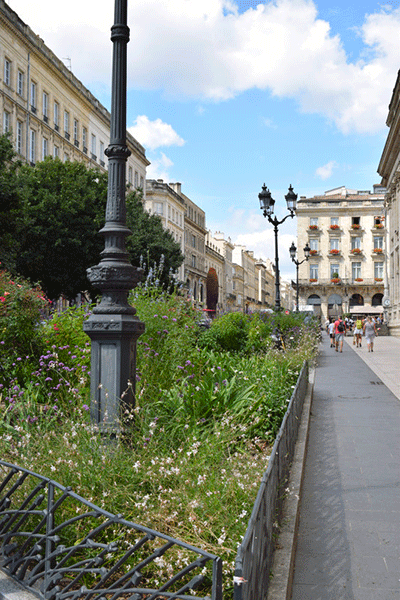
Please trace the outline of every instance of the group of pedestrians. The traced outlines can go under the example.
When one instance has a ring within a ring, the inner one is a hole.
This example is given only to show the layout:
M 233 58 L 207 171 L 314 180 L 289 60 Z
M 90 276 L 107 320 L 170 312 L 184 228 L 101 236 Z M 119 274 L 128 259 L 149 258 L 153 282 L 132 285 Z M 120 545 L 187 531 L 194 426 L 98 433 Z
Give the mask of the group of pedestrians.
M 353 343 L 357 348 L 362 346 L 362 337 L 364 336 L 367 346 L 368 352 L 373 352 L 374 340 L 377 335 L 377 330 L 375 321 L 369 316 L 364 319 L 360 318 L 357 319 L 354 325 L 354 334 Z M 336 352 L 342 352 L 345 333 L 348 326 L 340 315 L 336 320 L 330 319 L 329 323 L 327 326 L 327 331 L 330 337 L 330 347 L 335 349 Z

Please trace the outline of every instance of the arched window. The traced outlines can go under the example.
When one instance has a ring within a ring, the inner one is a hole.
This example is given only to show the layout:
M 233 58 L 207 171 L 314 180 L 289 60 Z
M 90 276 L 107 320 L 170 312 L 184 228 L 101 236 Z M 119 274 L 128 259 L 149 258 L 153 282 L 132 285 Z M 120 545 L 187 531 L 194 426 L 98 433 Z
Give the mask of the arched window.
M 383 294 L 381 293 L 376 293 L 372 298 L 372 306 L 381 306 L 382 304 Z
M 364 305 L 364 300 L 363 296 L 357 293 L 356 293 L 352 295 L 349 301 L 349 306 L 352 307 L 356 306 L 360 306 Z
M 317 294 L 313 294 L 308 297 L 307 302 L 308 305 L 321 305 L 321 299 Z

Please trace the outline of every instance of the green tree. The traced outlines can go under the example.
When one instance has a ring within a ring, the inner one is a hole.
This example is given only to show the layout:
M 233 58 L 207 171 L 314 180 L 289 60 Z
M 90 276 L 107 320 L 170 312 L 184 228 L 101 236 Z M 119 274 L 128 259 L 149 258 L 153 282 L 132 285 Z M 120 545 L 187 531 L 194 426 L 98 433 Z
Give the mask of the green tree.
M 39 282 L 49 298 L 55 298 L 62 294 L 71 300 L 79 292 L 90 290 L 90 285 L 87 279 L 86 269 L 98 263 L 105 242 L 98 232 L 103 225 L 107 193 L 107 176 L 78 162 L 65 162 L 49 157 L 33 166 L 23 165 L 20 170 L 19 177 L 21 200 L 21 218 L 20 245 L 16 264 L 17 272 L 35 282 Z
M 215 268 L 210 268 L 208 272 L 206 280 L 207 298 L 207 308 L 215 312 L 218 301 L 218 277 Z
M 126 198 L 127 216 L 127 226 L 132 230 L 132 235 L 126 238 L 126 246 L 129 253 L 131 262 L 135 266 L 144 268 L 144 277 L 148 275 L 150 270 L 157 272 L 156 277 L 159 281 L 161 286 L 166 290 L 171 284 L 171 272 L 175 272 L 183 262 L 184 258 L 179 245 L 168 231 L 164 229 L 160 217 L 149 213 L 144 209 L 141 192 L 134 191 L 128 193 Z
M 20 161 L 16 160 L 16 154 L 11 143 L 9 134 L 0 135 L 0 261 L 3 267 L 14 270 L 15 264 L 15 259 L 18 253 L 17 235 L 19 208 L 18 177 L 18 168 L 20 165 Z

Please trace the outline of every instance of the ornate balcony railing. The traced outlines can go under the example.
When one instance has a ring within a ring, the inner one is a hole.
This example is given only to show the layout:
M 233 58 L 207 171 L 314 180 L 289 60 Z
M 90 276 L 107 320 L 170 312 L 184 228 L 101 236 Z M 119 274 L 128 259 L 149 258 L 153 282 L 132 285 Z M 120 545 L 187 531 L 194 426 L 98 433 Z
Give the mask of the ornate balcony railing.
M 85 500 L 71 490 L 49 479 L 15 465 L 0 461 L 0 522 L 1 568 L 41 599 L 52 600 L 103 600 L 107 599 L 154 600 L 170 599 L 193 600 L 222 600 L 222 562 L 219 557 L 158 532 L 125 520 L 122 516 L 109 513 Z M 199 588 L 201 592 L 195 599 L 191 591 Z

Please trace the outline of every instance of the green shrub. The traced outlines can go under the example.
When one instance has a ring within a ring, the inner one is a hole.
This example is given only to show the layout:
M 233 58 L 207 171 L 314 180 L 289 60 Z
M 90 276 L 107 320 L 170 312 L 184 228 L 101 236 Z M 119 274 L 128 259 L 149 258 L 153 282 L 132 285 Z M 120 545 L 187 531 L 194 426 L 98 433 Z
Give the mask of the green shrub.
M 200 347 L 210 350 L 229 351 L 243 351 L 246 346 L 247 337 L 250 319 L 248 315 L 245 315 L 239 312 L 235 312 L 226 314 L 213 320 L 210 328 L 200 333 L 198 343 Z

